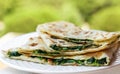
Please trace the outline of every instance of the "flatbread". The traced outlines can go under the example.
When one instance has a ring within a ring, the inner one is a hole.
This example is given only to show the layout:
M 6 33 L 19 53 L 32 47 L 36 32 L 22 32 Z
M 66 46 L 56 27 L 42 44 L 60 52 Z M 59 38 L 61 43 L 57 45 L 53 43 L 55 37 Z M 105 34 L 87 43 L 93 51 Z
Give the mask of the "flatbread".
M 23 60 L 27 61 L 36 62 L 41 64 L 60 65 L 76 65 L 95 66 L 100 66 L 109 65 L 113 57 L 113 55 L 116 51 L 119 45 L 120 39 L 120 33 L 112 32 L 95 31 L 89 30 L 91 31 L 87 31 L 80 29 L 81 28 L 75 26 L 74 24 L 62 21 L 60 22 L 56 22 L 46 23 L 38 26 L 37 29 L 38 37 L 31 37 L 26 44 L 22 46 L 17 48 L 13 48 L 6 50 L 3 51 L 4 55 L 8 58 L 19 60 Z M 83 49 L 81 50 L 71 50 L 71 46 L 72 48 L 74 46 L 85 46 L 81 48 Z M 57 47 L 55 50 L 51 45 L 60 46 L 60 48 Z M 91 44 L 95 46 L 89 47 L 85 45 L 91 45 Z M 66 48 L 63 49 L 65 50 L 61 50 L 64 48 L 61 47 L 65 47 L 67 46 L 67 50 L 66 52 Z
M 51 50 L 52 52 L 59 51 L 60 51 L 64 54 L 65 53 L 70 55 L 71 54 L 75 55 L 76 54 L 84 54 L 90 52 L 94 52 L 106 49 L 110 47 L 112 44 L 113 46 L 115 42 L 118 42 L 118 38 L 115 38 L 105 42 L 104 40 L 104 42 L 94 43 L 92 44 L 94 45 L 98 45 L 100 46 L 88 47 L 81 50 L 79 50 L 77 49 L 79 48 L 75 48 L 78 50 L 76 50 L 72 48 L 70 51 L 69 48 L 72 47 L 85 46 L 85 44 L 83 44 L 83 45 L 70 42 L 68 42 L 64 40 L 60 39 L 56 39 L 55 37 L 55 39 L 51 37 L 51 35 L 44 33 L 40 32 L 40 35 L 43 41 L 46 45 L 48 48 L 45 50 L 47 51 Z M 51 45 L 54 45 L 62 47 L 69 47 L 66 51 L 66 49 L 62 51 L 61 50 L 63 49 L 57 50 L 53 50 L 55 49 L 51 48 Z M 89 45 L 91 44 L 86 44 Z
M 85 54 L 86 53 L 99 51 L 104 50 L 111 47 L 112 46 L 116 43 L 118 43 L 118 39 L 114 42 L 110 44 L 106 43 L 102 44 L 103 45 L 97 48 L 87 48 L 83 50 L 79 51 L 67 51 L 69 52 L 62 51 L 58 51 L 54 50 L 48 46 L 52 43 L 52 42 L 56 41 L 58 42 L 58 41 L 60 42 L 61 42 L 61 39 L 60 41 L 58 40 L 60 39 L 56 40 L 56 39 L 53 41 L 53 38 L 51 41 L 51 37 L 50 39 L 48 34 L 43 34 L 47 37 L 43 37 L 43 38 L 44 39 L 40 38 L 44 35 L 41 35 L 41 37 L 36 37 L 30 38 L 27 43 L 23 46 L 22 45 L 22 49 L 19 49 L 20 52 L 27 53 L 25 52 L 30 53 L 34 50 L 41 50 L 47 53 L 54 53 L 52 54 L 57 56 L 58 55 L 74 55 Z M 65 44 L 65 43 L 61 45 L 65 46 Z M 70 46 L 72 43 L 69 44 Z M 26 50 L 21 50 L 24 49 Z M 67 44 L 69 43 L 66 43 L 66 44 Z M 43 41 L 44 40 L 46 41 Z
M 65 37 L 69 38 L 82 39 L 90 39 L 96 41 L 103 41 L 110 40 L 119 36 L 120 36 L 120 33 L 112 32 L 97 31 L 90 30 L 88 31 L 83 30 L 78 27 L 77 28 L 74 24 L 62 21 L 58 22 L 53 22 L 42 24 L 39 25 L 36 30 L 38 33 L 39 34 L 41 32 L 45 32 L 51 35 L 61 38 L 67 38 Z
M 109 65 L 114 53 L 115 53 L 118 48 L 118 45 L 120 44 L 116 44 L 112 47 L 108 49 L 110 50 L 98 51 L 100 52 L 89 53 L 81 55 L 67 56 L 56 56 L 56 57 L 44 55 L 45 56 L 42 55 L 31 57 L 31 55 L 27 55 L 23 54 L 19 56 L 12 56 L 10 57 L 6 54 L 7 57 L 14 59 L 23 60 L 28 61 L 35 62 L 43 64 L 48 64 L 55 65 L 57 64 L 53 61 L 56 59 L 62 59 L 60 58 L 67 60 L 65 59 L 72 60 L 74 61 L 74 62 L 69 62 L 65 62 L 59 65 L 79 65 L 94 66 L 98 66 Z M 97 63 L 99 62 L 93 63 L 89 63 L 88 60 L 90 61 L 91 58 L 94 58 L 94 60 L 97 59 L 97 60 L 101 60 L 102 62 L 103 63 L 100 62 L 98 63 L 102 63 L 100 64 Z M 79 63 L 75 62 L 75 61 L 78 61 L 78 60 L 83 61 L 84 59 L 84 62 L 83 63 Z M 45 59 L 37 58 L 39 57 L 45 57 Z M 106 60 L 104 63 L 103 60 L 103 59 L 107 59 Z M 47 58 L 47 62 L 46 60 Z

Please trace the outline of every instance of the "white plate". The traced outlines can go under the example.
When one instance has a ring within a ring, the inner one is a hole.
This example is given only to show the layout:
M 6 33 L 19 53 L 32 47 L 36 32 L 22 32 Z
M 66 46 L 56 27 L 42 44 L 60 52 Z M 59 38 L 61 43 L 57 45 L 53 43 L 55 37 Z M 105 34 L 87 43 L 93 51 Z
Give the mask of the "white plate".
M 116 57 L 117 57 L 113 63 L 109 66 L 101 67 L 95 67 L 79 66 L 57 66 L 45 65 L 31 62 L 16 60 L 9 59 L 4 57 L 4 56 L 1 51 L 2 50 L 4 49 L 5 50 L 9 48 L 16 47 L 18 47 L 22 45 L 27 41 L 29 37 L 33 37 L 38 35 L 35 33 L 30 33 L 22 36 L 20 36 L 14 39 L 4 43 L 0 45 L 0 60 L 4 63 L 13 68 L 26 71 L 30 72 L 41 73 L 75 73 L 80 72 L 78 73 L 85 72 L 98 70 L 102 70 L 113 67 L 120 64 L 120 49 L 119 52 L 118 52 Z

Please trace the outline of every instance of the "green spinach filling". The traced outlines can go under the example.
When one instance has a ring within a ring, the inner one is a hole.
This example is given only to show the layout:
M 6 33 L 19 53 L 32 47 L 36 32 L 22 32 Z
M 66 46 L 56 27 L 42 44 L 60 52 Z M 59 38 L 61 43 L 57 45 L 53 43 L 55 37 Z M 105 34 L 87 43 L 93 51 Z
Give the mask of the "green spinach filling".
M 69 42 L 80 44 L 92 44 L 93 42 L 93 40 L 87 39 L 78 39 L 65 37 L 66 38 L 62 38 L 65 40 Z
M 49 52 L 43 51 L 39 49 L 37 49 L 33 51 L 32 54 L 39 55 L 39 54 L 44 55 L 52 55 L 50 56 L 55 55 L 60 55 L 60 53 L 58 52 Z M 20 56 L 22 54 L 17 51 L 9 51 L 7 54 L 10 56 L 8 57 L 13 56 Z
M 55 44 L 54 44 L 50 46 L 52 49 L 59 51 L 64 51 L 73 50 L 77 50 L 81 51 L 83 49 L 91 47 L 94 47 L 95 48 L 100 46 L 94 44 L 90 44 L 78 46 L 58 46 Z
M 69 42 L 80 44 L 92 44 L 94 41 L 90 39 L 79 39 L 66 37 L 63 38 L 55 36 L 51 36 L 52 38 L 57 39 L 61 39 L 65 40 Z
M 33 54 L 38 54 L 51 55 L 59 55 L 61 53 L 57 52 L 49 52 L 43 51 L 39 49 L 36 50 L 35 51 L 34 49 Z
M 86 65 L 97 66 L 101 66 L 105 64 L 107 64 L 107 60 L 106 57 L 101 59 L 96 59 L 93 57 L 90 58 L 86 60 L 82 60 L 68 59 L 61 58 L 59 59 L 51 59 L 52 62 L 56 65 L 64 65 L 65 63 L 69 63 L 81 65 Z M 16 51 L 11 51 L 13 52 L 8 52 L 9 57 L 17 57 L 23 55 L 21 54 Z M 39 56 L 31 56 L 31 58 L 39 58 L 41 60 L 45 60 L 47 62 L 49 61 L 47 60 L 51 58 L 48 58 Z
M 94 57 L 90 57 L 92 58 L 85 60 L 81 60 L 67 59 L 62 59 L 64 58 L 58 59 L 51 59 L 54 64 L 57 65 L 62 65 L 66 63 L 70 63 L 80 65 L 86 65 L 97 66 L 101 66 L 105 64 L 107 64 L 107 60 L 106 57 L 101 59 L 95 59 Z M 46 59 L 44 60 L 48 61 L 48 58 L 42 57 L 43 58 L 41 59 L 41 57 L 36 57 L 38 58 L 42 60 L 43 59 Z
M 60 38 L 61 39 L 66 40 L 66 41 L 78 44 L 81 44 L 77 46 L 60 46 L 56 44 L 54 44 L 50 45 L 51 48 L 55 50 L 62 51 L 74 50 L 78 50 L 81 51 L 81 50 L 86 48 L 93 47 L 95 48 L 100 46 L 101 45 L 97 45 L 93 43 L 95 41 L 88 39 L 78 39 L 65 37 L 64 38 Z M 55 39 L 60 39 L 58 38 L 60 37 L 54 36 L 50 36 Z
M 96 59 L 93 57 L 89 58 L 91 59 L 87 59 L 87 64 L 90 65 L 96 66 L 100 66 L 104 64 L 107 64 L 107 59 L 105 58 L 100 59 Z
M 8 53 L 9 57 L 14 56 L 20 56 L 23 55 L 17 52 L 19 51 L 14 51 L 10 52 L 10 50 Z

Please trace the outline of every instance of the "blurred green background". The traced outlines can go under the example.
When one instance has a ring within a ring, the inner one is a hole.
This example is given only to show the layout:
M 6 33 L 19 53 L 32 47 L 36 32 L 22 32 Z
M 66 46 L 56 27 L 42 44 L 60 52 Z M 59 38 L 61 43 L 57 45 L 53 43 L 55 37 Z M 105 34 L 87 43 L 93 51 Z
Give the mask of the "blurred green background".
M 9 32 L 13 32 L 24 33 L 35 31 L 36 26 L 39 24 L 52 21 L 62 21 L 60 20 L 68 21 L 77 25 L 78 26 L 82 26 L 86 24 L 87 23 L 91 29 L 95 29 L 109 31 L 120 31 L 120 0 L 0 0 L 0 36 L 1 36 Z

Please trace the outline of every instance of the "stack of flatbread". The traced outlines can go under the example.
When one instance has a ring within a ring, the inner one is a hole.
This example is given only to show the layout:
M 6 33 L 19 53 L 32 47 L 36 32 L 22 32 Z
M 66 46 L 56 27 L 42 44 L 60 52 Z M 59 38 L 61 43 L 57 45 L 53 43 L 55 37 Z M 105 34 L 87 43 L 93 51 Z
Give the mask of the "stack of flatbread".
M 25 45 L 18 48 L 13 48 L 8 50 L 4 53 L 6 57 L 13 59 L 17 59 L 22 60 L 35 62 L 43 64 L 58 65 L 75 65 L 80 66 L 78 65 L 93 66 L 102 66 L 109 65 L 114 57 L 113 56 L 113 55 L 116 51 L 119 45 L 119 41 L 120 33 L 114 32 L 108 32 L 100 31 L 88 30 L 90 31 L 83 30 L 71 23 L 70 23 L 62 21 L 60 22 L 52 22 L 39 25 L 36 30 L 38 37 L 33 37 L 29 38 L 29 39 Z

